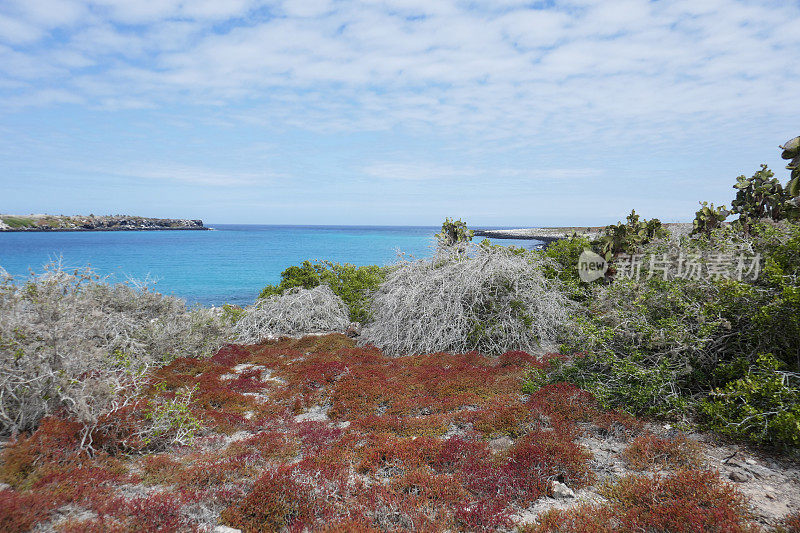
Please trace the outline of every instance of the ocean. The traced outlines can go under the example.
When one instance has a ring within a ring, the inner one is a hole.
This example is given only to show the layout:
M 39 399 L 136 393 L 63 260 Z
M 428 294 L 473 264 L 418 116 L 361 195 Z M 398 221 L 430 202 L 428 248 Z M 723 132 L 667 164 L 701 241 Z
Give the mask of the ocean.
M 279 282 L 282 270 L 305 260 L 327 260 L 358 265 L 376 264 L 387 265 L 397 261 L 400 253 L 407 259 L 431 256 L 438 227 L 418 226 L 302 226 L 208 224 L 215 231 L 127 231 L 105 232 L 26 232 L 0 233 L 0 267 L 17 279 L 25 278 L 31 269 L 39 273 L 45 263 L 60 258 L 68 268 L 90 266 L 111 281 L 150 280 L 156 291 L 184 298 L 189 304 L 218 305 L 226 304 L 250 305 L 265 285 Z M 538 241 L 502 240 L 495 243 L 533 248 Z

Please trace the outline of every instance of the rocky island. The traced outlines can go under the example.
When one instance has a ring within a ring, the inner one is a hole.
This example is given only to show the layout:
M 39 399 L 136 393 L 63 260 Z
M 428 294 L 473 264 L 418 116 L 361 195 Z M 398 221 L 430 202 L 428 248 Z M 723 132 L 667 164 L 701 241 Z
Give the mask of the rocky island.
M 151 230 L 206 230 L 211 229 L 204 226 L 202 220 L 180 219 L 165 219 L 123 215 L 86 216 L 78 215 L 73 216 L 34 214 L 25 216 L 0 214 L 0 232 L 39 231 L 128 231 Z

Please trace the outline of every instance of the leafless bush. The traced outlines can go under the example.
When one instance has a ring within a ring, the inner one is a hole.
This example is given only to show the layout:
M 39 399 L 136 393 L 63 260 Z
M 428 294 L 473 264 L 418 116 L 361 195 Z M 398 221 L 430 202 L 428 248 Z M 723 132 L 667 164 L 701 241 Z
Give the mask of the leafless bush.
M 236 341 L 247 344 L 260 342 L 267 338 L 278 336 L 330 331 L 341 331 L 349 325 L 348 310 L 342 299 L 335 295 L 327 285 L 320 285 L 312 289 L 293 288 L 283 294 L 261 299 L 253 306 L 246 309 L 244 315 L 235 325 L 233 330 Z
M 440 248 L 434 258 L 399 264 L 391 273 L 375 294 L 372 305 L 373 321 L 362 331 L 361 342 L 373 344 L 390 354 L 397 355 L 436 352 L 462 352 L 477 350 L 483 353 L 497 354 L 512 350 L 536 351 L 542 343 L 554 340 L 568 320 L 568 301 L 559 289 L 556 282 L 545 277 L 542 268 L 545 260 L 539 255 L 514 253 L 502 247 L 464 245 L 454 248 Z
M 135 400 L 145 371 L 179 356 L 201 356 L 211 354 L 229 333 L 224 323 L 213 310 L 202 308 L 187 309 L 184 301 L 129 284 L 107 284 L 88 268 L 68 272 L 56 263 L 47 266 L 41 275 L 33 275 L 25 284 L 14 284 L 11 279 L 0 280 L 0 434 L 10 434 L 34 428 L 42 417 L 63 409 L 90 428 L 100 417 Z

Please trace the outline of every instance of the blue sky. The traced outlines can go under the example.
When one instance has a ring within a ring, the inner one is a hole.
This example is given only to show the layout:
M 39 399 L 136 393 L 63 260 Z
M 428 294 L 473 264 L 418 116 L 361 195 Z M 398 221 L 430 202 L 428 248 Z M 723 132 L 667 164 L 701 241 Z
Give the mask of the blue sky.
M 786 174 L 777 146 L 800 132 L 800 1 L 676 0 L 473 1 L 425 0 L 370 1 L 132 0 L 3 0 L 0 4 L 0 213 L 125 213 L 152 216 L 201 218 L 212 223 L 356 224 L 435 225 L 447 216 L 464 218 L 470 225 L 531 225 L 606 224 L 623 218 L 631 210 L 667 221 L 691 221 L 699 199 L 730 204 L 735 177 L 767 162 L 785 182 Z

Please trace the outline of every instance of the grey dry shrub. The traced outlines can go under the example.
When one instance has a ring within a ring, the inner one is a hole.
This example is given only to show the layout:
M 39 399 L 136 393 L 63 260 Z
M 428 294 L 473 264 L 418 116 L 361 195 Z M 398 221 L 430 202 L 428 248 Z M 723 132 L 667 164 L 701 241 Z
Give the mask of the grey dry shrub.
M 98 418 L 136 400 L 145 370 L 164 364 L 179 356 L 203 356 L 212 354 L 229 334 L 229 329 L 213 309 L 187 308 L 183 300 L 159 294 L 135 283 L 109 285 L 87 268 L 67 272 L 59 263 L 51 263 L 41 275 L 33 275 L 23 284 L 14 283 L 7 275 L 0 283 L 0 434 L 5 435 L 33 429 L 41 418 L 62 409 L 85 425 L 88 431 L 97 423 Z
M 280 336 L 344 330 L 349 324 L 349 311 L 342 299 L 333 293 L 328 285 L 323 284 L 311 289 L 295 288 L 287 290 L 282 294 L 260 299 L 252 306 L 248 307 L 233 329 L 236 341 L 245 344 L 257 343 L 269 338 Z
M 417 354 L 435 352 L 464 352 L 475 350 L 489 354 L 498 354 L 512 350 L 537 351 L 542 344 L 556 340 L 568 320 L 569 301 L 564 295 L 557 280 L 547 279 L 542 271 L 547 259 L 536 253 L 515 253 L 503 247 L 466 244 L 454 247 L 441 247 L 433 258 L 401 263 L 393 270 L 374 295 L 372 306 L 373 319 L 361 334 L 361 342 L 375 345 L 391 355 Z

